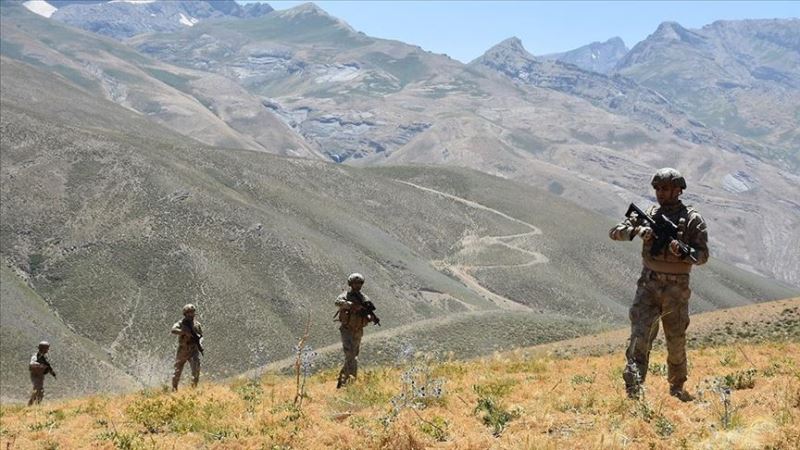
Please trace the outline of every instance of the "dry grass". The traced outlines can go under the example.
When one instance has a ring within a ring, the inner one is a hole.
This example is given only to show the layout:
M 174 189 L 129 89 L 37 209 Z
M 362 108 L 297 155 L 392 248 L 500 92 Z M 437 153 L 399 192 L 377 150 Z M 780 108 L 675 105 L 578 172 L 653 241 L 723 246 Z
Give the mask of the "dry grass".
M 206 384 L 197 389 L 173 393 L 150 390 L 127 396 L 94 396 L 33 407 L 2 406 L 0 449 L 76 448 L 223 448 L 230 449 L 291 448 L 314 449 L 343 448 L 450 448 L 471 449 L 506 448 L 799 448 L 800 438 L 800 344 L 796 342 L 775 342 L 735 346 L 712 347 L 690 351 L 690 380 L 687 387 L 700 397 L 687 405 L 667 395 L 667 385 L 661 370 L 665 357 L 663 350 L 654 352 L 644 401 L 631 401 L 624 396 L 620 376 L 623 363 L 621 354 L 561 359 L 549 355 L 522 350 L 473 361 L 434 362 L 421 359 L 409 367 L 387 367 L 364 371 L 358 382 L 344 390 L 336 392 L 334 371 L 321 372 L 308 379 L 303 409 L 294 408 L 295 384 L 293 378 L 269 374 L 257 380 L 242 380 L 227 384 Z M 734 383 L 727 414 L 720 392 L 710 389 L 719 379 Z M 444 380 L 444 392 L 421 394 L 419 387 L 434 385 L 436 380 Z

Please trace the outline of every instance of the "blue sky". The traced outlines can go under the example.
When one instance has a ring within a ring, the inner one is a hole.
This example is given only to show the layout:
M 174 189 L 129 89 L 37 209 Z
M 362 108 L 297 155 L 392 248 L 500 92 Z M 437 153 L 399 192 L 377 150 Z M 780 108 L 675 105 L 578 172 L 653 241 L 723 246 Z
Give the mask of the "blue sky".
M 453 1 L 320 1 L 314 2 L 330 14 L 346 21 L 357 30 L 374 37 L 400 40 L 437 53 L 444 53 L 463 62 L 469 62 L 497 43 L 511 36 L 519 37 L 528 51 L 536 55 L 570 50 L 594 41 L 603 41 L 615 36 L 621 37 L 629 48 L 644 39 L 663 21 L 675 21 L 688 28 L 699 28 L 716 20 L 800 17 L 800 2 L 788 1 L 763 1 L 759 2 L 737 1 L 686 1 L 648 2 L 620 1 L 615 2 Z M 306 2 L 292 1 L 267 1 L 275 10 L 287 9 Z

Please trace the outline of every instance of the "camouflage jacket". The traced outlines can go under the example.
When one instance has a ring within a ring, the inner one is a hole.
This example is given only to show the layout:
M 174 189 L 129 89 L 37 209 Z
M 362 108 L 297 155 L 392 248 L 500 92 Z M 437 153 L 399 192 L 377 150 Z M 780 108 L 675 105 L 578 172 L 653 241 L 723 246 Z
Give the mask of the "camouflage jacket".
M 367 317 L 358 313 L 360 307 L 364 302 L 369 301 L 368 297 L 360 292 L 346 291 L 337 297 L 335 304 L 338 308 L 336 315 L 341 323 L 341 327 L 354 331 L 361 331 L 370 322 Z
M 652 240 L 648 242 L 643 241 L 642 251 L 643 265 L 647 268 L 657 272 L 679 274 L 689 273 L 693 264 L 698 265 L 706 263 L 709 257 L 707 226 L 699 212 L 690 206 L 686 206 L 680 201 L 676 205 L 664 208 L 654 205 L 644 211 L 652 217 L 662 213 L 676 224 L 680 224 L 680 219 L 685 219 L 681 241 L 690 246 L 697 261 L 693 263 L 690 259 L 673 255 L 666 246 L 663 251 L 656 255 L 651 255 Z M 641 220 L 627 218 L 610 230 L 609 235 L 612 240 L 631 240 L 635 237 L 634 228 L 642 225 Z
M 183 326 L 183 318 L 173 325 L 170 333 L 178 335 L 178 345 L 180 350 L 184 350 L 199 351 L 199 349 L 194 341 L 191 333 L 187 328 Z M 200 337 L 204 336 L 203 335 L 201 324 L 197 320 L 193 320 L 193 326 L 195 333 Z

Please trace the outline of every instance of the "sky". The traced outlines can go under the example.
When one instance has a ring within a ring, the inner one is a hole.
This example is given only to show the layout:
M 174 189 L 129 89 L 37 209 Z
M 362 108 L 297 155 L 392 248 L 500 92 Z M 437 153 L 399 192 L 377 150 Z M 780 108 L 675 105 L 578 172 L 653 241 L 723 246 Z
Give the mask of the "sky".
M 687 28 L 699 28 L 716 20 L 727 20 L 800 17 L 800 1 L 651 1 L 647 2 L 625 1 L 606 2 L 598 1 L 544 1 L 316 1 L 315 3 L 330 14 L 349 23 L 355 29 L 373 37 L 399 40 L 436 53 L 444 53 L 463 62 L 469 62 L 500 41 L 513 36 L 520 38 L 528 51 L 536 55 L 567 51 L 595 41 L 603 41 L 616 36 L 622 37 L 629 49 L 653 32 L 661 22 L 674 21 Z M 306 2 L 294 1 L 266 1 L 277 10 L 290 8 Z M 254 0 L 237 0 L 242 4 Z

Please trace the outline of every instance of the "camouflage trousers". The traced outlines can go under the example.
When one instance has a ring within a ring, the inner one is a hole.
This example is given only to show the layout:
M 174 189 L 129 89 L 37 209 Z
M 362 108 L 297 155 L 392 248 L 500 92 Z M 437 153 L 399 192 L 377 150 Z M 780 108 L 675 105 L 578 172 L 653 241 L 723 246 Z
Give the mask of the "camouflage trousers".
M 692 292 L 689 286 L 689 275 L 667 275 L 644 269 L 638 281 L 634 302 L 629 311 L 631 326 L 630 342 L 626 354 L 627 362 L 623 375 L 628 390 L 637 389 L 645 380 L 648 370 L 650 351 L 659 330 L 659 318 L 663 325 L 667 348 L 668 380 L 671 387 L 682 388 L 687 378 L 686 337 L 686 330 L 689 324 L 688 301 Z
M 44 394 L 44 382 L 45 374 L 33 374 L 29 375 L 33 386 L 31 395 L 28 402 L 28 406 L 35 404 L 39 404 L 43 400 Z
M 360 345 L 363 334 L 363 330 L 354 331 L 347 328 L 341 327 L 340 331 L 343 349 L 345 356 L 344 364 L 339 374 L 337 388 L 341 387 L 347 384 L 351 378 L 356 379 L 358 370 L 358 356 L 360 349 Z
M 189 362 L 192 375 L 192 386 L 196 387 L 199 381 L 200 371 L 200 354 L 198 349 L 185 349 L 179 348 L 176 357 L 174 365 L 174 371 L 172 381 L 173 390 L 177 390 L 184 366 L 186 362 Z

